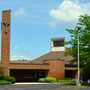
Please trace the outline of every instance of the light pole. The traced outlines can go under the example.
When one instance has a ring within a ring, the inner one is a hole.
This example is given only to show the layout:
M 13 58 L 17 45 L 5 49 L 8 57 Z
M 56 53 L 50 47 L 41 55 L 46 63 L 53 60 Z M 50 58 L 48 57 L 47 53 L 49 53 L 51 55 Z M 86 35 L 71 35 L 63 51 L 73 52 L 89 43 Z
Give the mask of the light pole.
M 77 57 L 78 69 L 78 75 L 77 82 L 77 86 L 81 86 L 80 79 L 80 66 L 79 53 L 79 43 L 80 45 L 79 38 L 79 33 L 80 27 L 75 28 L 77 29 L 77 50 L 78 48 L 77 53 Z

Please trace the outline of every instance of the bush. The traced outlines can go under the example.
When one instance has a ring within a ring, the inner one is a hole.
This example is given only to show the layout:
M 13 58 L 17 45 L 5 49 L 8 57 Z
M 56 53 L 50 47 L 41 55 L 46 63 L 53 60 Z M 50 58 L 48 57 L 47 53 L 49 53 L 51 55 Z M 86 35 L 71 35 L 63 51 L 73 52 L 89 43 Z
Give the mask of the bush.
M 61 81 L 61 79 L 57 81 L 60 82 L 65 82 L 74 83 L 75 81 L 75 79 L 71 78 L 67 78 L 63 79 Z
M 3 80 L 4 79 L 6 81 L 8 81 L 12 83 L 12 84 L 16 82 L 16 79 L 14 77 L 10 76 L 4 76 Z
M 0 75 L 0 80 L 2 80 L 4 76 L 2 75 Z
M 10 84 L 10 82 L 9 81 L 1 80 L 0 81 L 0 85 Z
M 39 78 L 39 82 L 47 82 L 51 83 L 55 82 L 62 83 L 75 83 L 77 81 L 73 78 L 69 78 L 61 79 L 57 79 L 52 77 L 49 77 L 45 78 Z
M 48 77 L 44 79 L 46 80 L 44 81 L 52 83 L 53 82 L 57 82 L 57 79 L 52 77 Z
M 45 82 L 46 81 L 45 78 L 39 78 L 39 80 L 37 81 L 41 82 Z

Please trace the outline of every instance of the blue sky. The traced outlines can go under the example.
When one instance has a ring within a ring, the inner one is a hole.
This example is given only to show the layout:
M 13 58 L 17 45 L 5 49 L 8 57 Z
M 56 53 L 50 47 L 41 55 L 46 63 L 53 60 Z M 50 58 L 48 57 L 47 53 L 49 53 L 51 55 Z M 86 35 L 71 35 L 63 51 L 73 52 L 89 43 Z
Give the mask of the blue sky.
M 15 59 L 27 59 L 31 60 L 44 54 L 50 51 L 50 39 L 56 37 L 65 37 L 65 39 L 66 41 L 70 39 L 70 35 L 69 34 L 65 29 L 75 28 L 74 27 L 78 20 L 79 15 L 87 14 L 90 15 L 90 0 L 0 0 L 0 23 L 1 21 L 1 15 L 3 10 L 11 9 L 11 15 L 12 13 L 11 22 L 11 51 L 10 49 L 11 59 L 17 60 Z M 0 28 L 1 30 L 1 26 Z

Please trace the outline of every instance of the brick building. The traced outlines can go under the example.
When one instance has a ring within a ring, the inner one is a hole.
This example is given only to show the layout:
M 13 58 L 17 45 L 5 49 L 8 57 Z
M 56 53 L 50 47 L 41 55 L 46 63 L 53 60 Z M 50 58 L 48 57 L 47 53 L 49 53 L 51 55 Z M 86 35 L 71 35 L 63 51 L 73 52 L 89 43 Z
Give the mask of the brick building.
M 48 53 L 37 58 L 31 61 L 32 60 L 26 61 L 10 61 L 10 28 L 11 22 L 10 24 L 11 18 L 11 11 L 9 10 L 4 10 L 6 11 L 2 11 L 2 15 L 1 32 L 2 37 L 1 40 L 1 61 L 0 65 L 2 68 L 5 76 L 6 75 L 10 75 L 16 78 L 17 81 L 36 81 L 40 78 L 49 77 L 61 78 L 62 79 L 67 77 L 74 78 L 76 77 L 77 72 L 77 68 L 75 67 L 67 67 L 66 64 L 67 63 L 71 60 L 72 60 L 72 57 L 70 56 L 65 56 L 64 53 L 66 49 L 67 51 L 67 48 L 65 48 L 64 43 L 64 38 L 55 38 L 51 39 L 51 49 L 49 53 L 48 51 Z

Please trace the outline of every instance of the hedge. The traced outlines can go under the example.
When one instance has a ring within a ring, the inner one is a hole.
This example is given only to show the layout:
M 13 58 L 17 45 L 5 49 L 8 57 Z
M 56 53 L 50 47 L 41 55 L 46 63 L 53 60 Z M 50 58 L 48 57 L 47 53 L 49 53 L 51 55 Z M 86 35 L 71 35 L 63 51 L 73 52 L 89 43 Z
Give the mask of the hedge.
M 16 79 L 14 77 L 10 76 L 4 76 L 3 80 L 11 82 L 12 84 L 16 82 Z

